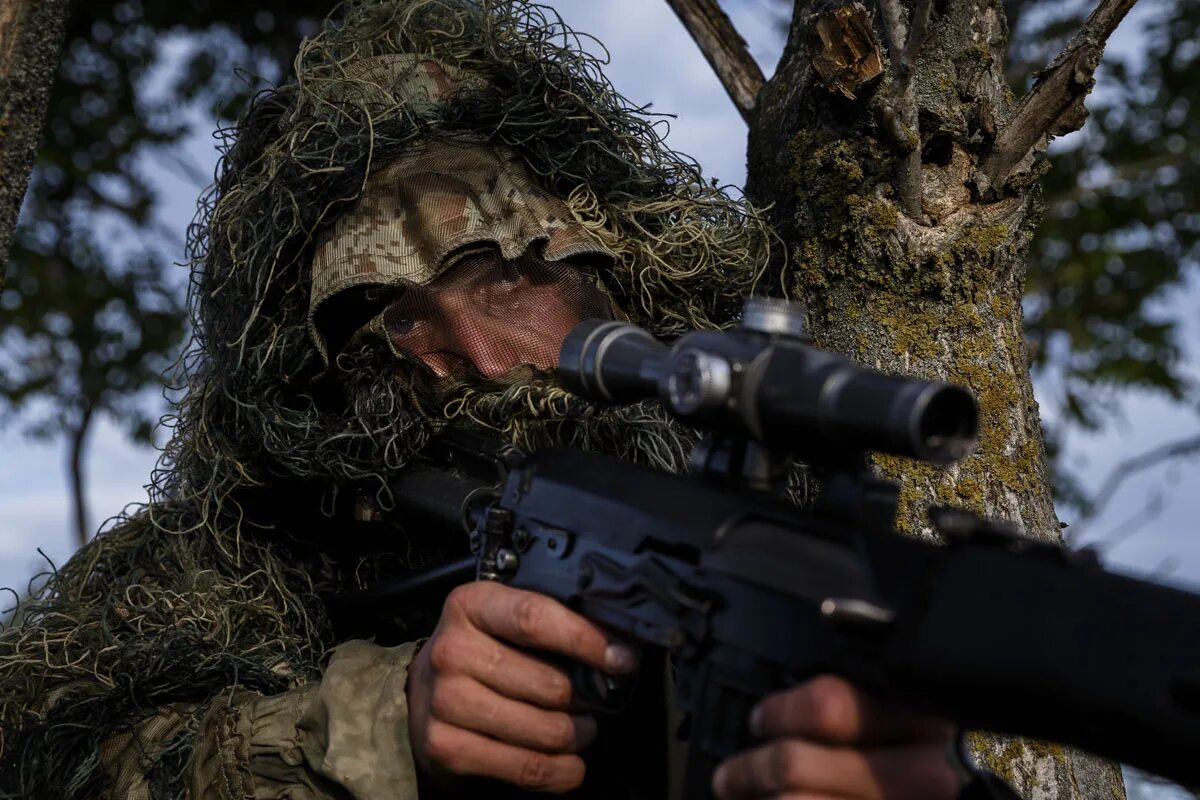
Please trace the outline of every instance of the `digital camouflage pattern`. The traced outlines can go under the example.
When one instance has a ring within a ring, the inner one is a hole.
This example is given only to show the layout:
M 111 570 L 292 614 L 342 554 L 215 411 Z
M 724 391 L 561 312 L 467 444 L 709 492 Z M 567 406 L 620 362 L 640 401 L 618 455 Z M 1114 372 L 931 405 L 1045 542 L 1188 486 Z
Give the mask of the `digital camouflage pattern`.
M 327 362 L 309 335 L 314 253 L 331 225 L 356 206 L 372 176 L 423 142 L 472 139 L 516 157 L 544 191 L 563 200 L 575 220 L 613 255 L 600 276 L 616 306 L 660 334 L 730 320 L 742 295 L 778 274 L 767 272 L 769 236 L 759 216 L 706 181 L 695 163 L 665 147 L 654 119 L 616 93 L 601 74 L 601 63 L 549 10 L 523 0 L 353 0 L 301 48 L 290 80 L 260 96 L 227 137 L 214 188 L 203 200 L 190 242 L 194 336 L 175 377 L 183 398 L 166 422 L 173 434 L 152 482 L 151 502 L 118 518 L 25 600 L 0 637 L 0 796 L 45 798 L 152 797 L 348 796 L 356 768 L 333 766 L 323 775 L 317 742 L 336 754 L 337 742 L 297 740 L 299 718 L 315 710 L 348 640 L 365 633 L 399 645 L 429 629 L 438 609 L 412 608 L 366 632 L 331 616 L 322 596 L 446 559 L 455 546 L 391 518 L 386 536 L 351 535 L 354 506 L 365 497 L 384 512 L 391 506 L 386 483 L 445 424 L 468 420 L 528 447 L 553 441 L 593 449 L 669 469 L 684 464 L 687 440 L 653 407 L 602 409 L 570 395 L 543 375 L 505 385 L 467 379 L 435 403 L 415 403 L 433 376 L 416 362 L 399 363 L 385 343 L 357 342 Z M 434 73 L 393 84 L 377 66 L 390 60 L 437 63 Z M 377 682 L 402 698 L 403 652 L 369 645 L 389 659 Z M 435 97 L 421 87 L 443 72 L 450 90 Z M 327 707 L 350 709 L 355 698 L 332 698 Z M 406 731 L 397 707 L 388 730 Z M 378 746 L 404 748 L 397 738 Z
M 516 154 L 470 141 L 433 141 L 416 145 L 397 160 L 372 173 L 356 206 L 333 223 L 319 238 L 313 260 L 310 316 L 317 345 L 327 351 L 328 328 L 337 325 L 359 328 L 355 315 L 383 300 L 383 289 L 399 290 L 426 285 L 480 248 L 497 250 L 504 260 L 517 260 L 535 245 L 542 260 L 559 262 L 587 255 L 610 264 L 614 255 L 577 221 L 564 202 L 535 184 Z M 322 304 L 338 294 L 372 288 L 374 303 L 360 302 L 357 309 L 339 303 L 335 319 L 322 319 Z

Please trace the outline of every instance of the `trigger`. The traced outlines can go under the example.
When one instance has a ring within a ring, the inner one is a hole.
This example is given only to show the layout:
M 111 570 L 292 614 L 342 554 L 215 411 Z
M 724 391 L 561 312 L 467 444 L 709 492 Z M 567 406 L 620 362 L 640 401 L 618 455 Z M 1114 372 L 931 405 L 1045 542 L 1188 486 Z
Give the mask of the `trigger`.
M 636 688 L 636 675 L 615 676 L 586 665 L 576 662 L 570 672 L 574 699 L 588 711 L 614 713 L 623 710 L 629 703 Z

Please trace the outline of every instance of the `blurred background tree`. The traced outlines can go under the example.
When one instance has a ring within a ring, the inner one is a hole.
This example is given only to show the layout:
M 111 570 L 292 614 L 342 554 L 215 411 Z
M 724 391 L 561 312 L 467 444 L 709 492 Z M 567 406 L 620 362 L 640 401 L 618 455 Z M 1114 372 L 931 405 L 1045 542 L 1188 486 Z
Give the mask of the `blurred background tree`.
M 1120 419 L 1123 401 L 1133 389 L 1200 409 L 1196 385 L 1189 381 L 1181 325 L 1200 319 L 1199 304 L 1174 302 L 1200 274 L 1200 58 L 1200 4 L 1193 0 L 1140 0 L 1135 18 L 1142 21 L 1138 48 L 1106 52 L 1097 89 L 1087 102 L 1092 115 L 1082 130 L 1052 149 L 1049 172 L 1042 178 L 1045 217 L 1032 246 L 1026 298 L 1026 329 L 1041 402 L 1056 422 L 1047 427 L 1047 444 L 1055 454 L 1073 431 L 1096 431 Z M 1009 63 L 1012 84 L 1021 91 L 1032 81 L 1033 70 L 1049 61 L 1094 5 L 1056 0 L 1006 0 L 1013 35 Z M 1063 458 L 1055 458 L 1055 485 L 1059 502 L 1085 524 L 1110 499 L 1119 481 L 1139 470 L 1200 452 L 1200 416 L 1195 427 L 1180 432 L 1180 440 L 1146 453 L 1133 453 L 1109 479 L 1086 486 Z
M 74 6 L 46 120 L 45 137 L 25 199 L 8 270 L 8 287 L 0 297 L 0 424 L 16 424 L 33 437 L 64 437 L 77 537 L 82 544 L 93 532 L 85 504 L 83 458 L 89 433 L 99 416 L 107 415 L 123 425 L 136 440 L 149 441 L 157 411 L 145 393 L 162 390 L 160 376 L 177 355 L 186 332 L 183 270 L 168 268 L 183 248 L 179 232 L 165 230 L 153 211 L 164 199 L 156 194 L 156 170 L 181 170 L 202 186 L 211 178 L 187 163 L 178 144 L 189 132 L 193 109 L 215 110 L 219 120 L 232 120 L 256 90 L 284 76 L 302 37 L 315 31 L 331 2 L 195 0 L 181 4 L 167 0 L 99 0 Z

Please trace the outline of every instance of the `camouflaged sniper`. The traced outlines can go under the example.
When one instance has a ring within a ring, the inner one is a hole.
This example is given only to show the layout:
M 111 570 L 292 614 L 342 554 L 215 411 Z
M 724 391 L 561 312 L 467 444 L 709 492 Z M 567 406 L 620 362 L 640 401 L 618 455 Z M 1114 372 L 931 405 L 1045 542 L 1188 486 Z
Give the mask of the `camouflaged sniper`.
M 383 543 L 346 536 L 355 499 L 372 495 L 384 506 L 388 476 L 403 468 L 440 425 L 467 418 L 524 443 L 565 442 L 667 467 L 681 465 L 686 449 L 653 409 L 597 409 L 540 378 L 505 386 L 463 385 L 435 403 L 421 401 L 426 374 L 371 337 L 346 342 L 328 362 L 310 332 L 315 253 L 385 170 L 432 142 L 487 142 L 498 160 L 526 171 L 535 187 L 560 201 L 609 261 L 594 267 L 613 304 L 660 333 L 723 322 L 765 273 L 766 228 L 748 208 L 709 185 L 693 162 L 666 149 L 652 120 L 614 91 L 600 72 L 601 64 L 549 10 L 521 0 L 355 0 L 300 49 L 293 80 L 257 99 L 227 138 L 224 159 L 191 241 L 194 337 L 175 378 L 186 393 L 168 422 L 174 433 L 152 482 L 152 502 L 123 516 L 48 579 L 0 634 L 0 796 L 48 798 L 365 798 L 413 796 L 403 700 L 404 671 L 415 639 L 436 618 L 437 608 L 413 608 L 392 623 L 402 636 L 394 649 L 348 641 L 354 633 L 330 617 L 321 596 L 446 558 L 448 544 L 398 524 Z M 415 274 L 380 270 L 381 286 Z M 388 758 L 365 756 L 366 742 Z

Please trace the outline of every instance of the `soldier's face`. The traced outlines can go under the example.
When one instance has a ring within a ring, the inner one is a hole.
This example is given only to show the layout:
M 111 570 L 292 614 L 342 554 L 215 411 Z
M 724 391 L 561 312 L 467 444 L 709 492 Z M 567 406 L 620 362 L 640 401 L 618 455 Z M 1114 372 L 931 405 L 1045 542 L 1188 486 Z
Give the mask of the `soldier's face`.
M 522 368 L 548 372 L 557 366 L 559 348 L 571 329 L 586 318 L 613 318 L 610 301 L 583 265 L 546 261 L 530 250 L 518 259 L 505 260 L 495 248 L 487 248 L 459 259 L 453 267 L 428 286 L 407 288 L 384 313 L 383 323 L 393 349 L 421 360 L 441 380 L 473 372 L 490 381 Z
M 525 162 L 511 151 L 468 140 L 432 140 L 421 143 L 370 175 L 356 206 L 323 231 L 313 259 L 312 315 L 315 331 L 334 355 L 347 344 L 382 339 L 405 368 L 435 397 L 467 383 L 509 385 L 553 369 L 562 340 L 573 326 L 584 319 L 611 317 L 607 293 L 581 268 L 589 262 L 607 269 L 615 257 L 573 213 L 565 200 L 546 191 L 533 179 Z

